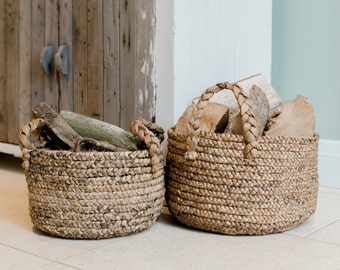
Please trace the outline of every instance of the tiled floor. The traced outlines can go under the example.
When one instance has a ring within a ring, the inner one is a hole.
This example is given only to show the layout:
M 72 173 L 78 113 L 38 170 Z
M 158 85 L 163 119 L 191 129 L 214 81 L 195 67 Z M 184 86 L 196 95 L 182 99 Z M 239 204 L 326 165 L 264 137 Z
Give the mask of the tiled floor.
M 155 224 L 148 230 L 141 233 L 125 237 L 102 240 L 70 240 L 51 237 L 40 232 L 32 227 L 28 212 L 27 192 L 24 174 L 20 166 L 20 160 L 0 153 L 0 269 L 39 269 L 43 270 L 58 269 L 189 269 L 300 269 L 323 269 L 340 269 L 340 190 L 321 187 L 318 200 L 318 206 L 316 214 L 303 224 L 285 233 L 263 236 L 224 236 L 190 229 L 174 222 L 169 215 L 163 214 Z

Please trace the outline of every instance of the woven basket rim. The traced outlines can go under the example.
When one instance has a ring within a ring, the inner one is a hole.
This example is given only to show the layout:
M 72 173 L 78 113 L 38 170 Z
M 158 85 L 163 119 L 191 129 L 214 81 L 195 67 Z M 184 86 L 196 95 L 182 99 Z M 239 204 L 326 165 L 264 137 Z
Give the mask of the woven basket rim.
M 297 137 L 275 136 L 259 136 L 256 140 L 260 143 L 280 142 L 283 140 L 288 141 L 292 141 L 292 142 L 296 141 L 309 142 L 307 143 L 318 141 L 320 137 L 320 136 L 316 131 L 312 137 Z M 200 130 L 198 134 L 196 136 L 200 138 L 215 140 L 223 140 L 233 142 L 239 142 L 244 143 L 245 141 L 244 136 L 242 135 L 237 134 L 219 133 L 203 131 Z M 184 141 L 187 139 L 188 135 L 182 135 L 175 132 L 175 126 L 171 126 L 167 131 L 168 135 L 172 137 L 176 137 L 179 141 Z

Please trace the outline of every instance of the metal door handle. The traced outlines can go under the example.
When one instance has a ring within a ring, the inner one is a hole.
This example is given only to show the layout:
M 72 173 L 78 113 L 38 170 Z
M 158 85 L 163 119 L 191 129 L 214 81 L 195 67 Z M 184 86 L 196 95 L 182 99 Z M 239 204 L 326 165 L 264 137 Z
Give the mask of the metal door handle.
M 64 75 L 68 75 L 69 70 L 68 65 L 68 46 L 66 45 L 60 45 L 58 49 L 56 55 L 55 53 L 54 59 L 56 66 L 57 70 Z
M 51 70 L 51 65 L 53 57 L 53 47 L 51 46 L 48 46 L 44 47 L 40 54 L 40 64 L 41 64 L 43 68 L 47 75 L 48 74 L 49 74 Z

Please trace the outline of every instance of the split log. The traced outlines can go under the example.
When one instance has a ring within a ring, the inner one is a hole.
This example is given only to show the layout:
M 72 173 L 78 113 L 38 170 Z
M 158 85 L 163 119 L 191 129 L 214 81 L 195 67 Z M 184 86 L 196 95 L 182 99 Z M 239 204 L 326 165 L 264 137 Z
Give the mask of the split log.
M 282 104 L 280 108 L 281 112 L 278 116 L 274 117 L 270 120 L 268 124 L 267 131 L 265 131 L 265 136 L 275 136 L 298 137 L 313 137 L 315 130 L 315 119 L 313 107 L 310 101 L 304 96 L 299 95 L 293 100 L 287 101 Z
M 249 101 L 254 113 L 254 117 L 257 123 L 258 133 L 259 136 L 262 136 L 264 130 L 268 120 L 269 114 L 269 105 L 268 100 L 265 94 L 259 86 L 253 85 L 250 90 L 249 95 Z M 226 133 L 231 134 L 236 134 L 243 135 L 243 125 L 241 115 L 238 109 L 234 108 L 230 116 L 230 121 L 226 130 Z
M 64 110 L 60 112 L 60 116 L 81 136 L 85 138 L 89 138 L 94 139 L 100 141 L 106 141 L 118 147 L 124 148 L 128 150 L 137 150 L 142 146 L 142 142 L 135 136 L 131 133 L 115 125 L 86 116 L 73 112 Z
M 212 102 L 209 102 L 207 106 L 203 110 L 201 117 L 200 128 L 201 131 L 213 132 L 218 133 L 223 133 L 227 126 L 229 118 L 229 108 L 225 105 Z M 195 105 L 191 104 L 187 108 L 183 114 L 179 119 L 175 127 L 175 132 L 181 135 L 188 135 L 188 123 L 190 118 L 192 114 L 192 110 Z
M 45 124 L 42 132 L 47 133 L 44 135 L 40 134 L 45 137 L 48 142 L 48 144 L 54 148 L 58 149 L 67 150 L 74 148 L 74 145 L 77 140 L 81 139 L 81 136 L 69 126 L 67 122 L 63 118 L 59 116 L 57 112 L 52 109 L 47 103 L 43 102 L 33 108 L 32 113 L 33 118 L 42 118 Z
M 269 108 L 269 115 L 273 115 L 281 103 L 281 99 L 280 97 L 271 85 L 262 74 L 257 74 L 241 80 L 236 82 L 244 91 L 248 96 L 253 85 L 258 86 L 265 94 L 268 100 Z M 211 102 L 215 102 L 227 105 L 229 108 L 231 110 L 238 107 L 234 94 L 230 91 L 220 91 L 213 96 L 210 100 Z
M 272 86 L 266 79 L 262 74 L 256 74 L 256 75 L 246 78 L 237 82 L 236 83 L 248 94 L 250 94 L 250 90 L 252 89 L 253 85 L 255 85 L 261 89 L 265 95 L 266 96 L 269 107 L 269 115 L 271 115 L 276 112 L 278 107 L 279 107 L 282 102 L 281 98 Z
M 259 136 L 262 136 L 269 117 L 269 103 L 266 95 L 262 90 L 261 88 L 256 85 L 253 85 L 249 93 L 249 98 L 254 114 L 255 119 L 257 122 L 258 126 Z

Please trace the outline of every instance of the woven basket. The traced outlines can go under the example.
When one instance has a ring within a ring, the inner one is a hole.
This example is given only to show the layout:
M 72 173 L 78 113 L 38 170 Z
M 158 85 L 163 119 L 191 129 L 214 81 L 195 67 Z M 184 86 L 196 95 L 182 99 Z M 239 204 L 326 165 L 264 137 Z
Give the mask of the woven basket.
M 271 137 L 258 135 L 257 125 L 248 98 L 237 84 L 221 83 L 206 90 L 202 95 L 193 110 L 189 125 L 189 136 L 181 136 L 175 133 L 174 128 L 170 128 L 168 132 L 168 148 L 166 174 L 166 198 L 169 209 L 175 218 L 186 225 L 208 231 L 233 235 L 261 235 L 281 232 L 289 229 L 304 221 L 315 212 L 317 202 L 318 180 L 317 158 L 318 154 L 318 135 L 304 138 L 275 136 Z M 232 90 L 237 100 L 242 116 L 244 136 L 203 132 L 199 130 L 199 124 L 202 111 L 208 103 L 212 95 L 224 89 Z
M 144 150 L 121 152 L 75 152 L 69 151 L 40 149 L 30 144 L 27 137 L 35 132 L 35 130 L 42 120 L 36 119 L 21 129 L 20 138 L 20 144 L 23 155 L 23 165 L 25 169 L 29 201 L 29 210 L 32 222 L 39 229 L 49 234 L 66 238 L 87 239 L 97 239 L 123 236 L 148 229 L 160 215 L 164 200 L 164 159 L 161 148 L 160 142 L 150 130 L 144 126 L 147 121 L 137 120 L 132 124 L 131 129 L 147 146 L 149 150 Z

